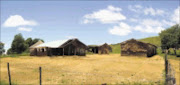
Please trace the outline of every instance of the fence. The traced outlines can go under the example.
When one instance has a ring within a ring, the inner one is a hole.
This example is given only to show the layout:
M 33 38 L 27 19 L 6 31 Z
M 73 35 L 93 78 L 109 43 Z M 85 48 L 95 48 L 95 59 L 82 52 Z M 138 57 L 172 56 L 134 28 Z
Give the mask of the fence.
M 166 76 L 165 81 L 165 85 L 176 85 L 175 72 L 175 71 L 172 67 L 168 59 L 167 58 L 167 53 L 165 56 L 165 76 L 166 74 L 165 78 Z M 8 74 L 9 80 L 9 85 L 11 85 L 11 80 L 10 67 L 9 63 L 7 63 Z M 42 83 L 42 79 L 41 81 L 42 76 L 41 78 L 42 69 L 43 68 L 39 67 L 39 84 L 41 85 Z
M 9 85 L 11 85 L 11 80 L 10 67 L 8 62 L 7 64 L 8 73 L 9 81 Z M 42 71 L 40 66 L 39 69 L 39 75 L 40 73 L 39 77 L 39 81 L 40 85 L 42 85 L 41 81 L 42 83 L 41 75 Z
M 175 72 L 175 71 L 172 67 L 168 59 L 167 58 L 167 54 L 166 52 L 165 59 L 165 74 L 166 72 L 165 76 L 166 74 L 165 85 L 176 85 Z

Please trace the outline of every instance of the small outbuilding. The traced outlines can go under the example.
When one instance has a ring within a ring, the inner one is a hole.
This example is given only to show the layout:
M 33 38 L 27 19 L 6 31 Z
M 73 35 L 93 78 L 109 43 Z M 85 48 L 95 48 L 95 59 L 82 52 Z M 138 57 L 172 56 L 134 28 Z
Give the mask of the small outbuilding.
M 105 44 L 98 46 L 88 46 L 88 51 L 89 51 L 96 54 L 108 54 L 113 51 L 112 50 L 111 46 L 109 46 L 106 42 Z
M 130 40 L 125 41 L 121 43 L 121 56 L 145 56 L 150 57 L 156 54 L 156 50 L 158 48 L 154 45 L 149 43 L 145 43 L 140 41 L 138 41 L 134 39 L 130 39 Z
M 71 39 L 67 40 L 62 40 L 54 41 L 46 43 L 40 44 L 36 46 L 33 47 L 35 50 L 36 51 L 34 55 L 39 56 L 53 56 L 68 55 L 74 55 L 85 56 L 86 54 L 86 52 L 87 46 L 83 43 L 77 39 Z

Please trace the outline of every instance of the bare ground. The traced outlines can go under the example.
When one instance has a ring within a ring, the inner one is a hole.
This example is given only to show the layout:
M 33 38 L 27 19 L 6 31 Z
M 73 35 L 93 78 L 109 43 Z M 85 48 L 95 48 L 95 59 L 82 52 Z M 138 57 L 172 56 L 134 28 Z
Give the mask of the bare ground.
M 85 57 L 76 57 L 78 56 L 64 57 L 61 56 L 57 57 L 46 57 L 48 56 L 40 57 L 35 57 L 25 56 L 14 58 L 10 57 L 1 59 L 1 80 L 8 82 L 7 67 L 7 62 L 11 63 L 10 64 L 10 68 L 11 72 L 12 82 L 19 84 L 39 84 L 39 71 L 38 69 L 40 65 L 42 68 L 42 84 L 100 84 L 104 83 L 111 84 L 119 84 L 127 82 L 156 82 L 161 81 L 163 80 L 163 76 L 164 62 L 163 58 L 157 55 L 153 57 L 149 58 L 145 57 L 128 57 L 120 56 L 120 54 L 111 54 L 109 55 L 88 55 Z

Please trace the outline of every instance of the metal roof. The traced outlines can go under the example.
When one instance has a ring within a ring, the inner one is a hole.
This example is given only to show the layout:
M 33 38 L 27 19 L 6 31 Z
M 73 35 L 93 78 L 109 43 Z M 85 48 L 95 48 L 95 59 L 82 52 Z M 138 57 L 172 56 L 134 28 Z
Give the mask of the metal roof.
M 45 43 L 35 46 L 35 48 L 47 47 L 52 48 L 57 48 L 64 44 L 64 43 L 68 41 L 69 40 L 55 40 L 57 41 L 53 41 Z

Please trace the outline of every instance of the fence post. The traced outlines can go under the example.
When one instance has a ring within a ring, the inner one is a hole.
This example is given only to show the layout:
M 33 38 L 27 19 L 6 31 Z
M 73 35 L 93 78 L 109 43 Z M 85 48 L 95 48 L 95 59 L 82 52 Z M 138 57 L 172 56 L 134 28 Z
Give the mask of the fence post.
M 41 78 L 41 67 L 39 67 L 40 76 L 39 74 L 40 78 L 40 85 L 42 84 L 41 81 L 42 83 Z
M 168 77 L 168 62 L 167 55 L 168 51 L 166 49 L 165 54 L 165 85 L 168 85 L 168 80 L 169 82 Z
M 9 66 L 9 63 L 7 63 L 8 74 L 9 78 L 9 85 L 11 85 L 11 78 Z

